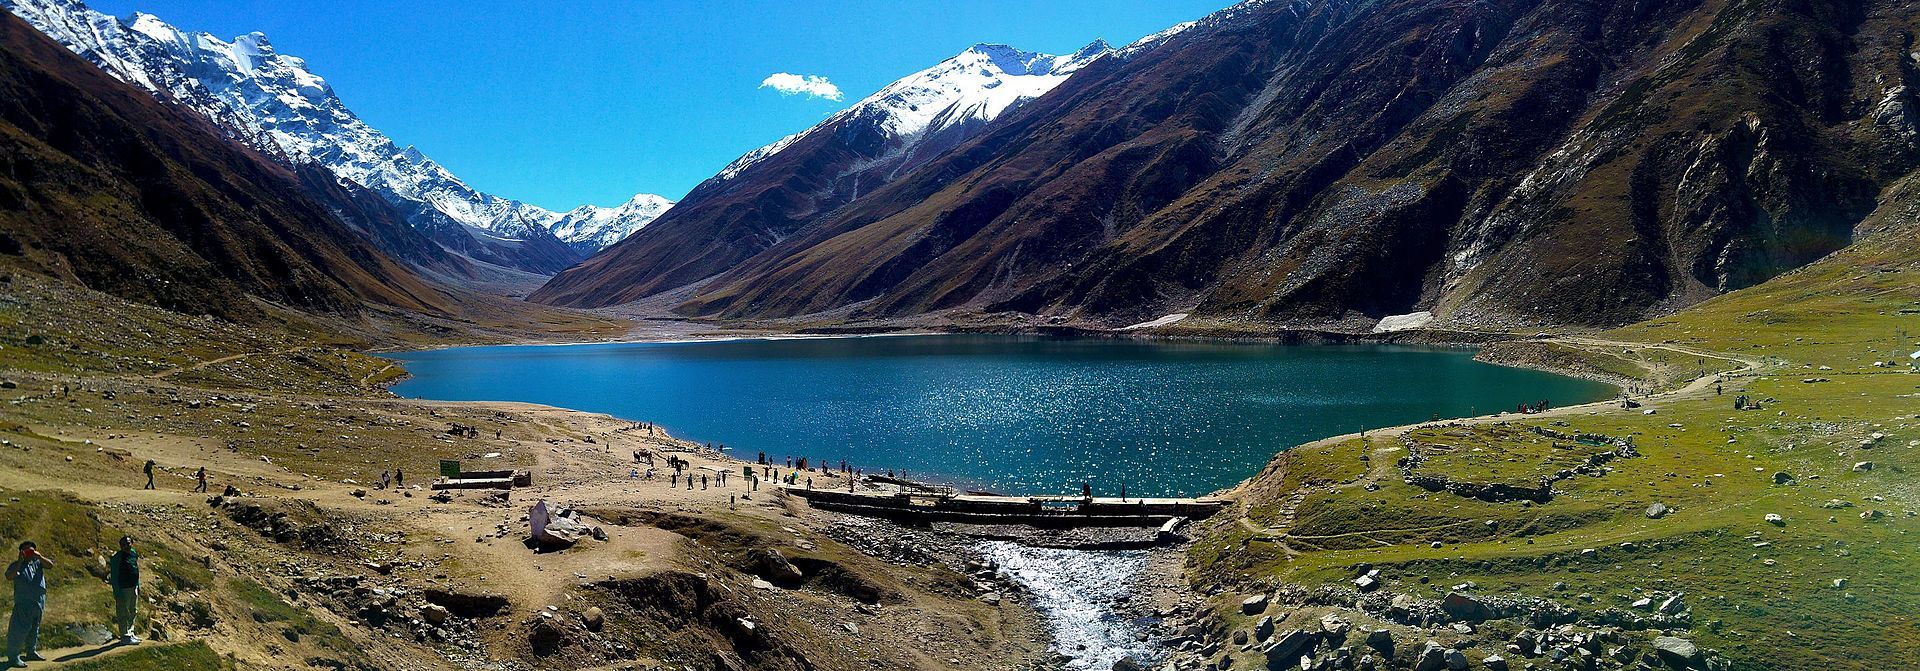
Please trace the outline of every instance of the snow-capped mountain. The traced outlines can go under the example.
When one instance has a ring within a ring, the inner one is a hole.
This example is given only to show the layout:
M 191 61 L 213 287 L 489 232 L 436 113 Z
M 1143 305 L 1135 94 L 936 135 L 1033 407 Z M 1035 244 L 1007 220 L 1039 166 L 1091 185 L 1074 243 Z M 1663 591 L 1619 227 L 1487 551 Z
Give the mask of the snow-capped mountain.
M 255 32 L 226 41 L 207 33 L 187 33 L 150 14 L 137 13 L 123 20 L 91 9 L 78 0 L 0 0 L 1 5 L 115 77 L 171 98 L 207 116 L 236 139 L 288 163 L 318 162 L 339 177 L 370 188 L 395 204 L 416 227 L 454 235 L 459 227 L 471 227 L 481 244 L 520 251 L 556 242 L 553 227 L 565 224 L 571 241 L 614 241 L 652 221 L 665 199 L 645 193 L 635 198 L 647 206 L 584 207 L 563 214 L 476 190 L 412 146 L 401 147 L 348 109 L 323 78 L 310 71 L 303 59 L 278 53 L 264 34 Z M 510 264 L 545 273 L 577 259 L 522 259 Z M 591 233 L 581 233 L 583 221 L 594 221 Z M 500 258 L 512 261 L 527 254 L 505 253 Z M 598 249 L 582 243 L 574 247 L 589 253 Z
M 812 133 L 855 119 L 868 120 L 889 136 L 903 141 L 901 151 L 912 152 L 915 138 L 932 138 L 954 128 L 990 121 L 1023 102 L 1042 95 L 1067 79 L 1073 72 L 1114 51 L 1104 40 L 1098 40 L 1069 55 L 1053 55 L 1024 51 L 1000 44 L 978 44 L 939 64 L 896 81 L 811 128 L 752 151 L 725 167 L 717 177 L 726 180 Z
M 654 194 L 639 194 L 621 205 L 610 208 L 586 205 L 561 214 L 548 229 L 558 238 L 586 254 L 590 254 L 620 241 L 654 220 L 672 206 L 673 202 Z
M 749 152 L 692 191 L 642 234 L 559 274 L 530 300 L 583 305 L 614 305 L 695 283 L 725 272 L 777 243 L 808 231 L 808 226 L 988 131 L 992 122 L 1057 87 L 1077 72 L 1114 52 L 1104 41 L 1095 41 L 1067 56 L 1022 51 L 1005 45 L 977 44 L 946 60 L 894 82 L 810 128 Z

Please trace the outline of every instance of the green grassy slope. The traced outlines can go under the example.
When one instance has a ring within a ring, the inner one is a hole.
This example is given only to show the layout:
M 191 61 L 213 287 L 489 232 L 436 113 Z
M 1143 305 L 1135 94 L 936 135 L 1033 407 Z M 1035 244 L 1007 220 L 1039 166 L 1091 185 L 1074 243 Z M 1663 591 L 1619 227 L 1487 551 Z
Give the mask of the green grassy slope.
M 1677 314 L 1559 345 L 1607 367 L 1632 342 L 1726 354 L 1753 362 L 1754 370 L 1727 376 L 1724 396 L 1707 386 L 1688 394 L 1655 397 L 1638 409 L 1608 408 L 1555 417 L 1510 417 L 1510 421 L 1443 426 L 1306 447 L 1283 454 L 1241 490 L 1247 501 L 1241 513 L 1216 519 L 1191 553 L 1192 581 L 1249 591 L 1274 585 L 1350 587 L 1356 565 L 1382 568 L 1386 591 L 1436 599 L 1457 585 L 1473 582 L 1478 593 L 1545 598 L 1587 614 L 1620 607 L 1657 590 L 1686 592 L 1694 640 L 1748 669 L 1908 669 L 1920 648 L 1920 551 L 1910 533 L 1920 527 L 1920 489 L 1913 476 L 1920 468 L 1920 377 L 1909 370 L 1909 353 L 1920 350 L 1920 249 L 1916 249 L 1909 184 L 1901 186 L 1864 226 L 1861 242 L 1820 262 L 1753 288 L 1724 295 Z M 1394 464 L 1411 444 L 1433 456 L 1418 469 L 1472 482 L 1534 481 L 1566 467 L 1582 446 L 1538 438 L 1527 426 L 1632 438 L 1641 456 L 1614 460 L 1598 473 L 1560 480 L 1551 501 L 1495 503 L 1409 485 Z M 1656 502 L 1674 510 L 1658 520 L 1644 514 Z M 1734 409 L 1739 394 L 1748 395 L 1760 409 Z M 1767 514 L 1782 515 L 1784 525 L 1765 522 Z M 1473 657 L 1501 651 L 1483 644 Z M 1667 363 L 1685 367 L 1684 353 Z

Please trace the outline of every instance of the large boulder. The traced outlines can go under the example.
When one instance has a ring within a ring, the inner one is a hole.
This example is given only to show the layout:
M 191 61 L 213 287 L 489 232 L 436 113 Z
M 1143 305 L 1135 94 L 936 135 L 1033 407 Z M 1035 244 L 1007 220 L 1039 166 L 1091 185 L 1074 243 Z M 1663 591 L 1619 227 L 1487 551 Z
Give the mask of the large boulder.
M 1283 668 L 1296 664 L 1300 657 L 1310 652 L 1317 641 L 1318 635 L 1314 633 L 1300 630 L 1288 630 L 1277 635 L 1260 649 L 1270 668 Z
M 1438 671 L 1446 666 L 1446 655 L 1447 649 L 1433 641 L 1427 641 L 1420 651 L 1415 655 L 1413 671 Z
M 528 639 L 529 645 L 535 655 L 544 657 L 557 653 L 567 642 L 566 631 L 543 613 L 541 617 L 537 617 L 529 624 Z
M 1265 611 L 1268 605 L 1269 597 L 1264 594 L 1259 594 L 1247 598 L 1243 600 L 1241 605 L 1243 613 L 1249 615 L 1259 614 Z
M 1376 629 L 1369 633 L 1366 639 L 1367 646 L 1381 653 L 1385 657 L 1391 659 L 1394 655 L 1394 640 L 1390 631 L 1383 629 Z
M 509 603 L 507 597 L 495 594 L 476 592 L 463 592 L 437 588 L 431 588 L 424 591 L 422 595 L 427 602 L 444 608 L 456 616 L 473 618 L 488 617 L 500 614 L 508 609 Z
M 1458 620 L 1478 622 L 1493 618 L 1495 615 L 1492 608 L 1477 598 L 1458 592 L 1449 592 L 1441 603 L 1441 609 L 1450 616 Z
M 588 537 L 604 538 L 604 532 L 582 522 L 569 510 L 556 513 L 551 511 L 545 500 L 540 500 L 530 508 L 529 521 L 531 532 L 530 541 L 540 549 L 547 550 L 565 549 Z
M 1653 641 L 1653 646 L 1659 659 L 1670 666 L 1681 668 L 1687 668 L 1698 664 L 1701 658 L 1701 651 L 1694 643 L 1686 639 L 1670 636 L 1658 636 Z
M 1686 610 L 1686 606 L 1683 600 L 1683 594 L 1676 593 L 1661 602 L 1657 610 L 1660 614 L 1669 615 L 1676 615 Z
M 778 549 L 768 548 L 757 548 L 749 551 L 748 556 L 759 573 L 774 583 L 790 585 L 802 581 L 805 577 L 804 573 L 784 556 Z

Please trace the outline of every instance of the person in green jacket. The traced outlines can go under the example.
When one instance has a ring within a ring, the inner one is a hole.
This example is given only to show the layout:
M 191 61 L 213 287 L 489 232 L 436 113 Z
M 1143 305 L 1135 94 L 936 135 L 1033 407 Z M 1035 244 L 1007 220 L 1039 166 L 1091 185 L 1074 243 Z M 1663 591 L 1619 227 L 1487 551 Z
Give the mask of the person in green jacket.
M 138 644 L 140 640 L 134 633 L 135 617 L 140 581 L 139 558 L 130 536 L 123 536 L 120 541 L 120 550 L 111 557 L 109 564 L 109 574 L 106 581 L 112 590 L 116 605 L 115 631 L 121 638 L 121 643 L 128 645 Z

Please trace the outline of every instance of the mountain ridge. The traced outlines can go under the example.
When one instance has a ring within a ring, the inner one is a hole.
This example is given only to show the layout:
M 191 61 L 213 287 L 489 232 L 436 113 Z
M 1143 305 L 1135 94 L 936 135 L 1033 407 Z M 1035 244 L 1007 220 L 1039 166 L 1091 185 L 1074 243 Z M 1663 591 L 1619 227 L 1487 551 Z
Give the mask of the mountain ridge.
M 1058 56 L 1019 50 L 1003 45 L 978 44 L 924 70 L 907 75 L 814 126 L 747 153 L 698 186 L 656 222 L 652 234 L 620 243 L 566 271 L 528 298 L 539 302 L 587 304 L 598 307 L 626 302 L 707 279 L 789 236 L 810 218 L 832 210 L 936 158 L 979 133 L 995 119 L 1058 86 L 1076 72 L 1115 52 L 1105 41 L 1097 40 L 1072 53 Z M 585 298 L 594 288 L 578 279 L 614 267 L 626 285 L 608 297 Z
M 453 299 L 374 248 L 343 219 L 306 196 L 296 176 L 279 163 L 220 137 L 214 125 L 193 111 L 165 105 L 85 62 L 13 15 L 0 16 L 0 100 L 0 166 L 0 263 L 54 276 L 115 295 L 190 315 L 213 315 L 237 321 L 261 319 L 264 313 L 255 298 L 318 314 L 358 316 L 369 302 L 425 315 L 447 315 Z
M 760 252 L 688 286 L 676 312 L 701 317 L 889 322 L 952 318 L 1014 324 L 1039 318 L 1106 328 L 1180 312 L 1215 321 L 1367 330 L 1386 317 L 1430 310 L 1441 327 L 1516 328 L 1550 324 L 1603 326 L 1630 322 L 1756 283 L 1846 246 L 1880 186 L 1914 169 L 1913 75 L 1894 36 L 1913 27 L 1886 3 L 1814 3 L 1762 8 L 1713 0 L 1664 4 L 1556 1 L 1360 3 L 1298 0 L 1242 4 L 1158 40 L 1152 49 L 1090 68 L 915 171 L 796 226 Z M 602 262 L 559 275 L 534 298 L 575 305 L 609 305 L 659 291 Z
M 0 4 L 116 77 L 178 101 L 206 115 L 240 141 L 288 163 L 314 162 L 387 198 L 416 225 L 453 250 L 486 261 L 541 273 L 553 272 L 599 249 L 598 242 L 620 239 L 645 226 L 659 213 L 658 209 L 585 206 L 563 213 L 477 191 L 413 146 L 402 147 L 355 115 L 299 57 L 278 53 L 265 35 L 256 31 L 227 41 L 208 33 L 186 33 L 152 14 L 136 12 L 125 21 L 90 9 L 80 0 L 3 0 Z M 570 239 L 560 240 L 552 230 L 563 225 Z

